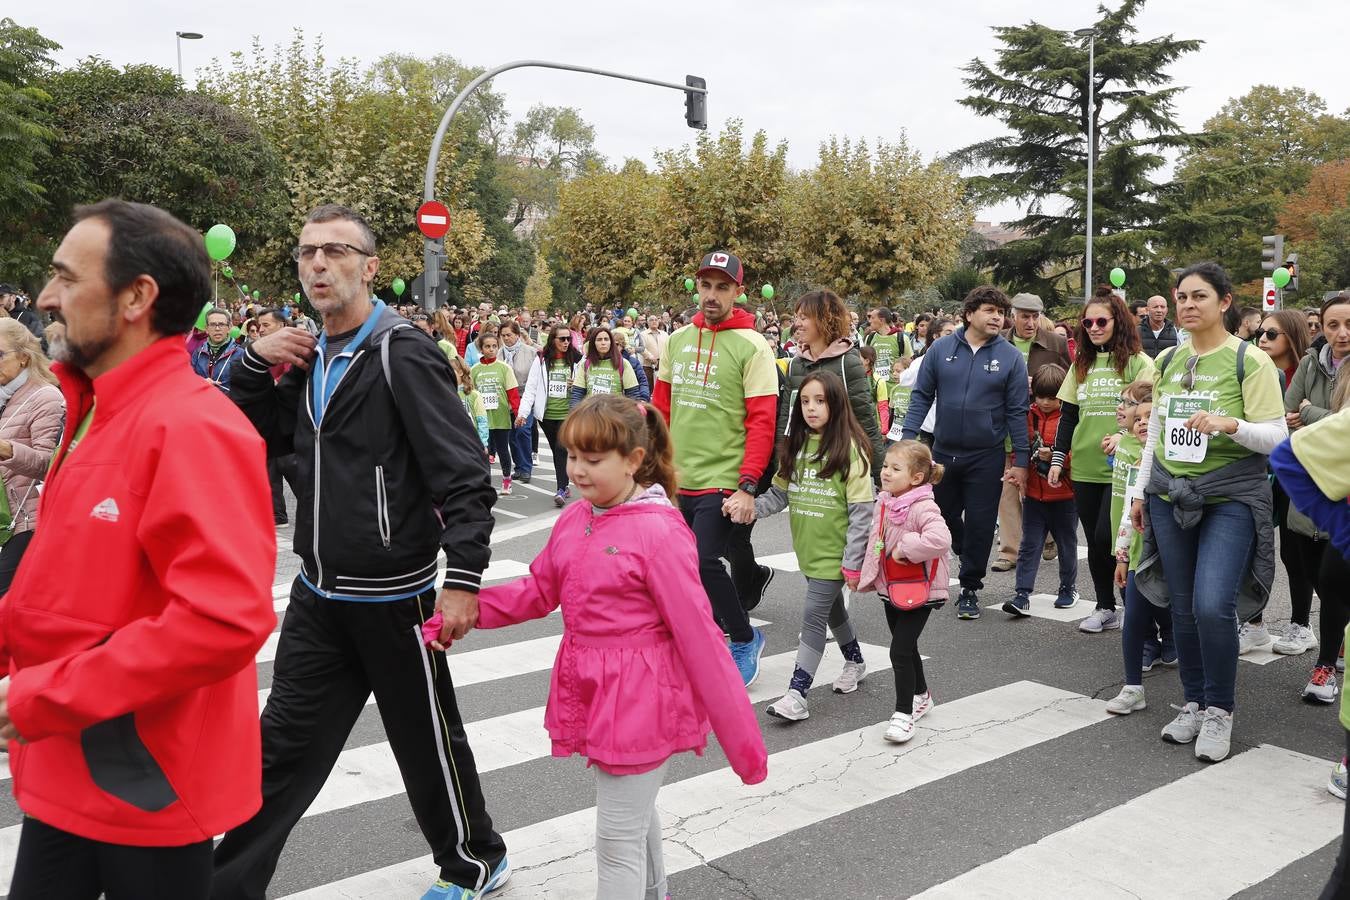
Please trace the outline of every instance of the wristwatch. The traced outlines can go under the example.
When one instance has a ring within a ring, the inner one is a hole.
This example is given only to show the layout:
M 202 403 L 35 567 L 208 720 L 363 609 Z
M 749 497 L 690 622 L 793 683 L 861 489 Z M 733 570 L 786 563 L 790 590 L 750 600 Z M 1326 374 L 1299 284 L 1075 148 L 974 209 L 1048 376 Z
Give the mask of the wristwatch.
M 758 486 L 757 482 L 747 479 L 742 479 L 738 485 L 738 489 L 746 493 L 752 497 L 756 496 L 758 492 Z

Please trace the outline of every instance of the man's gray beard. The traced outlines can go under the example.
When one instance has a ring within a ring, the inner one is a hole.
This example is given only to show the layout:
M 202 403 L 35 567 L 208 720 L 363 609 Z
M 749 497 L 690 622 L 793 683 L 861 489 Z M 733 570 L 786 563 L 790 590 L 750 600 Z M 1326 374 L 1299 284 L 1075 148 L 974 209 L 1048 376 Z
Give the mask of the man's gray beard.
M 92 344 L 77 345 L 71 342 L 67 336 L 57 339 L 51 343 L 52 358 L 82 370 L 86 369 L 91 363 L 99 358 L 113 343 L 113 338 L 105 338 Z

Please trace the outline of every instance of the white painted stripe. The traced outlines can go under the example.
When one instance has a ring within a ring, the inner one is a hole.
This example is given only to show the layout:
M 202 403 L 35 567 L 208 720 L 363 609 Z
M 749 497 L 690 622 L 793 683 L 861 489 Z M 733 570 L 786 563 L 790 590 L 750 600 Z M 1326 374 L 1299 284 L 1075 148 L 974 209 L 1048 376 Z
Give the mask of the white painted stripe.
M 665 786 L 657 801 L 665 827 L 665 860 L 668 873 L 677 873 L 761 844 L 857 808 L 877 802 L 1108 719 L 1103 702 L 1032 682 L 1017 682 L 936 707 L 918 727 L 915 739 L 903 746 L 883 742 L 884 722 L 771 755 L 768 780 L 748 788 L 727 768 Z M 594 812 L 592 808 L 550 819 L 503 835 L 511 851 L 513 879 L 494 896 L 508 898 L 584 898 L 594 896 Z M 436 874 L 434 863 L 424 856 L 293 895 L 291 900 L 359 900 L 416 895 Z
M 493 513 L 503 515 L 513 519 L 522 520 L 527 518 L 526 514 L 517 513 L 506 510 L 498 506 L 495 506 L 491 508 Z
M 1340 836 L 1345 804 L 1325 791 L 1330 762 L 1273 746 L 1263 745 L 1218 764 L 1209 766 L 978 867 L 917 896 L 931 900 L 941 898 L 1148 897 L 1227 898 L 1274 875 L 1279 870 Z M 1112 847 L 1129 852 L 1102 852 Z
M 775 569 L 788 572 L 796 572 L 801 570 L 794 552 L 782 553 L 757 557 L 756 561 L 762 565 L 769 566 Z
M 532 517 L 529 522 L 503 529 L 494 528 L 490 543 L 494 545 L 509 540 L 552 528 L 562 513 L 562 509 L 540 516 Z
M 1056 609 L 1053 605 L 1057 595 L 1038 593 L 1030 595 L 1030 612 L 1032 617 L 1041 618 L 1063 622 L 1074 622 L 1084 619 L 1094 611 L 1096 605 L 1080 597 L 1077 603 L 1072 607 L 1065 609 Z M 990 610 L 1001 610 L 1002 602 L 984 606 Z
M 529 573 L 529 564 L 509 559 L 491 561 L 482 576 L 482 582 L 486 584 L 491 581 L 515 578 Z M 292 582 L 274 585 L 273 591 L 274 603 L 274 610 L 279 613 L 287 609 Z M 443 565 L 437 568 L 436 579 L 444 578 L 447 568 Z

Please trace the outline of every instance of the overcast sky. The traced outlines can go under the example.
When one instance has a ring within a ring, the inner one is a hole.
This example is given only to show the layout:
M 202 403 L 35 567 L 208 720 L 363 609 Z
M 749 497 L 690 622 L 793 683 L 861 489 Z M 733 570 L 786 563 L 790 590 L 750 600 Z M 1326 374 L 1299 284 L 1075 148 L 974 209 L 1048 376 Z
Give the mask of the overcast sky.
M 792 166 L 811 166 L 819 143 L 831 135 L 893 139 L 902 132 L 928 157 L 1001 133 L 998 122 L 977 117 L 957 102 L 965 93 L 959 68 L 976 56 L 990 60 L 996 44 L 990 26 L 1037 22 L 1068 30 L 1093 24 L 1098 4 L 1084 0 L 870 0 L 647 3 L 624 0 L 569 0 L 565 2 L 342 2 L 234 0 L 186 4 L 161 0 L 134 0 L 114 6 L 102 0 L 12 0 L 7 13 L 63 45 L 60 63 L 98 54 L 116 64 L 143 62 L 175 67 L 175 30 L 203 32 L 205 40 L 182 42 L 188 82 L 210 59 L 248 48 L 255 35 L 267 46 L 289 43 L 296 27 L 324 38 L 329 57 L 350 56 L 366 62 L 392 51 L 421 55 L 448 52 L 468 64 L 489 66 L 524 58 L 564 61 L 682 83 L 685 73 L 707 78 L 710 129 L 733 117 L 743 119 L 748 133 L 763 128 L 772 140 L 787 139 Z M 1137 21 L 1141 39 L 1167 34 L 1206 42 L 1172 68 L 1176 83 L 1187 87 L 1175 110 L 1184 128 L 1196 129 L 1226 101 L 1259 83 L 1303 87 L 1322 96 L 1333 113 L 1350 109 L 1350 78 L 1344 77 L 1345 41 L 1350 31 L 1350 0 L 1152 0 Z M 688 143 L 682 93 L 579 74 L 527 69 L 505 73 L 494 83 L 517 116 L 536 103 L 576 106 L 596 128 L 598 150 L 614 162 L 630 156 L 649 160 L 652 150 Z M 1015 207 L 983 210 L 982 218 L 1015 218 Z

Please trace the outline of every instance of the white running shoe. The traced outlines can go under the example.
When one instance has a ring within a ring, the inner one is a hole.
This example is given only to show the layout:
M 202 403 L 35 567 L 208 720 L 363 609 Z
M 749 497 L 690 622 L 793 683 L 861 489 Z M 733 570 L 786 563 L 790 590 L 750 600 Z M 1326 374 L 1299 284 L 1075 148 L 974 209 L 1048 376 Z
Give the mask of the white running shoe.
M 1165 741 L 1177 744 L 1186 744 L 1196 739 L 1201 729 L 1202 713 L 1197 703 L 1189 702 L 1181 706 L 1171 705 L 1179 711 L 1177 716 L 1162 729 L 1161 736 Z
M 1113 714 L 1126 715 L 1146 708 L 1145 692 L 1142 686 L 1125 685 L 1117 696 L 1108 702 L 1106 706 L 1106 711 Z
M 1305 686 L 1301 694 L 1304 699 L 1310 699 L 1329 704 L 1334 703 L 1338 690 L 1337 677 L 1333 666 L 1315 666 L 1309 681 Z
M 891 716 L 884 735 L 885 739 L 890 742 L 902 744 L 907 742 L 913 737 L 915 728 L 912 716 L 897 712 Z
M 1269 649 L 1272 644 L 1272 638 L 1264 623 L 1257 625 L 1246 623 L 1241 626 L 1239 633 L 1239 655 L 1244 655 L 1256 649 Z
M 1275 653 L 1285 655 L 1300 655 L 1310 650 L 1318 647 L 1318 641 L 1309 627 L 1290 622 L 1287 626 L 1282 636 L 1274 642 L 1272 649 Z
M 806 699 L 801 693 L 794 689 L 789 689 L 784 696 L 767 708 L 767 712 L 770 716 L 790 721 L 801 721 L 810 717 Z
M 924 692 L 926 693 L 914 695 L 912 710 L 912 719 L 915 724 L 932 709 L 935 704 L 930 691 Z
M 832 684 L 833 692 L 840 694 L 847 694 L 855 692 L 861 682 L 865 679 L 867 670 L 864 662 L 854 662 L 846 660 L 840 674 Z
M 1230 753 L 1233 718 L 1232 714 L 1217 707 L 1209 707 L 1204 712 L 1203 721 L 1195 743 L 1194 753 L 1197 759 L 1210 762 L 1219 762 L 1226 758 Z

